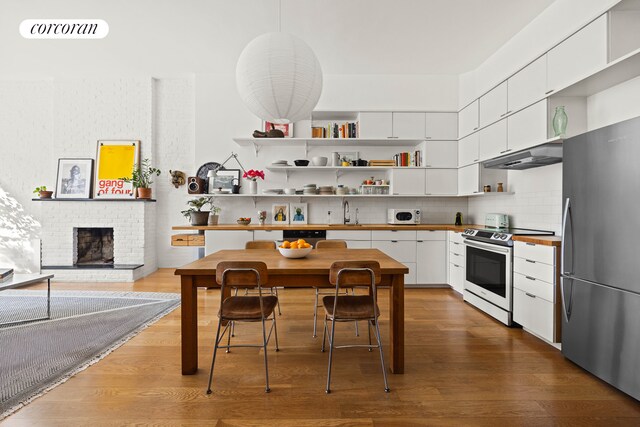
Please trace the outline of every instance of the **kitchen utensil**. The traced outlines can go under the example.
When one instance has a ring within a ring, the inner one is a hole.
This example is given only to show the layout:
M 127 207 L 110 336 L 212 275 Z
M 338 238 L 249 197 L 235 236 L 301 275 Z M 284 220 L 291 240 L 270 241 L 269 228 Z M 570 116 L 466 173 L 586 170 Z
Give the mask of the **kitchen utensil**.
M 300 159 L 302 160 L 294 160 L 294 162 L 295 166 L 304 167 L 304 166 L 308 166 L 309 162 L 309 160 L 304 160 Z

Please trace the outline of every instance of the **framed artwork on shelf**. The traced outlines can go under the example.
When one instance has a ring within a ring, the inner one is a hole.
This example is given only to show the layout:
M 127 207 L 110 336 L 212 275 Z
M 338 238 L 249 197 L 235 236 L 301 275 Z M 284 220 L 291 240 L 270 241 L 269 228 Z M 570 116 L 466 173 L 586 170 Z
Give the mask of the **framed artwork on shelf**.
M 359 152 L 338 152 L 338 155 L 341 162 L 345 161 L 349 163 L 360 158 L 359 156 Z
M 290 203 L 290 207 L 289 211 L 291 216 L 290 224 L 294 225 L 295 224 L 308 224 L 308 214 L 307 203 Z
M 276 129 L 280 130 L 284 133 L 284 137 L 287 138 L 291 138 L 293 135 L 293 123 L 285 124 L 277 124 L 266 121 L 263 121 L 263 128 L 264 132 L 267 132 L 272 129 Z
M 93 179 L 93 159 L 85 158 L 59 158 L 58 162 L 55 197 L 59 199 L 90 199 Z
M 241 169 L 223 169 L 217 171 L 216 176 L 209 178 L 208 190 L 210 193 L 216 190 L 227 190 L 232 191 L 234 183 L 234 179 L 236 184 L 240 184 L 241 173 Z
M 131 179 L 133 169 L 139 160 L 139 155 L 140 141 L 136 140 L 100 140 L 97 145 L 96 168 L 94 190 L 94 199 L 135 199 L 135 192 L 131 182 L 125 182 L 124 179 Z
M 279 204 L 272 204 L 272 224 L 289 224 L 289 203 L 283 203 Z

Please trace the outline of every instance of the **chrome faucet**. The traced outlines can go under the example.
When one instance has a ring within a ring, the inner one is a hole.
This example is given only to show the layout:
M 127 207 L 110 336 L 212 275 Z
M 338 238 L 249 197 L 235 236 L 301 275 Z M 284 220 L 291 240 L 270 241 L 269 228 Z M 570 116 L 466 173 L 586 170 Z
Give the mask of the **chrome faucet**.
M 343 224 L 347 224 L 350 223 L 350 215 L 349 204 L 347 200 L 344 200 L 343 203 Z

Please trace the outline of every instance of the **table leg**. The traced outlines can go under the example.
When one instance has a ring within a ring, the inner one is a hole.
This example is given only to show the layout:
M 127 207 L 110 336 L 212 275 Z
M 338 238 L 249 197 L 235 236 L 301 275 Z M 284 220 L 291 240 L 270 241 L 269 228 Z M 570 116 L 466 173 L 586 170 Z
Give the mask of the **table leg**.
M 51 306 L 50 302 L 51 290 L 51 284 L 50 279 L 51 278 L 47 279 L 47 315 L 46 319 L 50 319 L 51 317 Z
M 390 333 L 391 355 L 391 371 L 395 374 L 404 374 L 404 275 L 398 274 L 392 276 L 392 285 L 390 291 Z
M 198 368 L 198 342 L 197 319 L 197 289 L 194 285 L 194 277 L 183 275 L 181 278 L 181 337 L 182 375 L 191 375 L 196 373 Z

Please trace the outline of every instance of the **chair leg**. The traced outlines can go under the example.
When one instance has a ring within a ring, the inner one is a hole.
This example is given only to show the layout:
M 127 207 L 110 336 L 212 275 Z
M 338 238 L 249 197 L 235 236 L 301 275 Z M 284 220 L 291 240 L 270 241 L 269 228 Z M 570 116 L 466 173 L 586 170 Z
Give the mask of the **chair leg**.
M 324 319 L 323 326 L 323 339 L 321 348 L 321 352 L 324 352 L 325 350 L 325 346 L 327 330 L 327 317 L 326 314 Z
M 334 348 L 335 325 L 335 320 L 333 320 L 332 323 L 332 330 L 330 335 L 329 336 L 329 341 L 330 349 L 329 354 L 328 371 L 327 382 L 326 393 L 328 394 L 331 392 L 330 387 L 331 376 L 332 360 L 332 356 Z
M 263 315 L 262 321 L 263 343 L 264 358 L 265 368 L 265 373 L 266 385 L 265 392 L 268 393 L 270 392 L 269 381 L 268 370 L 267 349 L 267 342 L 266 333 L 265 320 Z M 275 315 L 274 318 L 275 320 Z
M 273 326 L 275 337 L 275 351 L 277 352 L 279 351 L 279 347 L 277 330 L 277 326 L 275 313 L 273 313 Z
M 319 289 L 315 287 L 315 296 L 314 311 L 314 315 L 313 320 L 314 318 L 313 333 L 313 338 L 317 337 L 317 313 L 319 294 Z
M 277 306 L 278 310 L 278 315 L 282 316 L 281 315 L 281 311 L 279 298 L 278 291 L 277 287 L 273 287 L 272 289 L 272 293 L 278 298 Z
M 384 382 L 385 388 L 385 392 L 389 393 L 390 391 L 388 384 L 386 371 L 382 345 L 381 340 L 379 328 L 379 324 L 377 319 L 376 317 L 375 323 L 375 327 L 376 337 L 378 344 L 379 349 L 383 375 Z
M 354 321 L 355 327 L 355 336 L 358 337 L 359 337 L 359 331 L 358 322 L 356 321 Z M 355 288 L 351 288 L 351 292 L 352 296 L 354 296 L 356 295 L 355 290 Z
M 369 342 L 369 352 L 372 352 L 372 348 L 371 331 L 371 321 L 367 320 L 367 326 Z
M 212 358 L 212 362 L 210 372 L 208 386 L 206 394 L 211 394 L 212 392 L 211 387 L 213 375 L 213 373 L 216 357 L 218 346 L 219 337 L 221 326 L 222 321 L 220 319 L 219 321 L 214 346 L 214 350 Z
M 230 353 L 230 340 L 232 335 L 233 334 L 229 333 L 227 335 L 227 346 L 226 353 Z M 229 332 L 233 331 L 235 324 L 235 322 L 231 321 L 231 323 L 230 327 L 231 331 Z

